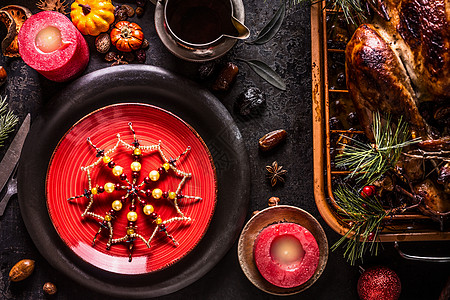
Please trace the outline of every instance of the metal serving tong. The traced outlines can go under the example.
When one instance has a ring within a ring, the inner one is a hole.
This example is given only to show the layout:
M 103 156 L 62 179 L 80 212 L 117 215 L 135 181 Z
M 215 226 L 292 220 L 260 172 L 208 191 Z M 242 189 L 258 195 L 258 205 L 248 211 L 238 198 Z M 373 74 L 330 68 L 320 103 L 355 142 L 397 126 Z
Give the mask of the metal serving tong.
M 17 182 L 16 175 L 18 163 L 23 145 L 30 128 L 31 119 L 30 114 L 28 114 L 22 124 L 2 160 L 0 163 L 0 191 L 3 191 L 6 185 L 6 192 L 3 197 L 0 201 L 0 216 L 3 216 L 7 204 L 12 196 L 17 193 Z

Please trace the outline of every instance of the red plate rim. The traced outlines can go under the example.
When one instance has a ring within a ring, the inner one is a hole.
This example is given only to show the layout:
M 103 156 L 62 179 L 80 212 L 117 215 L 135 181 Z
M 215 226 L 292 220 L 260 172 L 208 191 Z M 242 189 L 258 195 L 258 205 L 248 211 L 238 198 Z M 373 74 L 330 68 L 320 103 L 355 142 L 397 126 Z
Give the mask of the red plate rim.
M 61 138 L 53 151 L 47 168 L 46 175 L 45 190 L 47 211 L 50 217 L 51 222 L 56 232 L 66 246 L 70 248 L 65 238 L 60 233 L 58 229 L 55 225 L 51 211 L 53 210 L 49 207 L 49 182 L 50 170 L 55 157 L 62 143 L 73 129 L 82 122 L 93 115 L 107 109 L 125 106 L 137 106 L 155 110 L 161 113 L 165 114 L 179 122 L 187 128 L 195 137 L 199 141 L 208 157 L 213 177 L 214 196 L 212 200 L 212 207 L 208 216 L 205 226 L 195 243 L 189 246 L 189 250 L 180 255 L 174 259 L 158 268 L 154 269 L 149 272 L 141 272 L 123 273 L 123 272 L 100 267 L 102 270 L 125 275 L 135 275 L 151 273 L 165 269 L 177 262 L 190 253 L 200 242 L 203 238 L 210 224 L 215 211 L 217 199 L 217 193 L 218 189 L 217 184 L 217 174 L 212 156 L 207 146 L 204 141 L 194 128 L 182 119 L 173 113 L 157 106 L 144 103 L 128 103 L 119 103 L 105 106 L 95 110 L 86 115 L 71 126 Z M 87 263 L 97 267 L 99 266 L 79 254 L 71 249 L 74 254 Z M 80 215 L 79 218 L 83 218 Z

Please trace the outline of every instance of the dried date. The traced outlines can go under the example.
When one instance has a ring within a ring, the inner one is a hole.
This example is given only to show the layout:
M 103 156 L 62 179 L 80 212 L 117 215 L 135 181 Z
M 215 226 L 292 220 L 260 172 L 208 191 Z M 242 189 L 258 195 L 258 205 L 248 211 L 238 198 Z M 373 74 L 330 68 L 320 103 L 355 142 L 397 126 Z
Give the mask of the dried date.
M 13 282 L 16 282 L 21 281 L 25 279 L 30 276 L 34 269 L 35 265 L 35 261 L 30 259 L 23 259 L 14 265 L 11 269 L 9 273 L 9 280 Z
M 232 85 L 236 78 L 239 70 L 237 66 L 234 64 L 230 62 L 229 61 L 223 69 L 222 69 L 212 87 L 213 91 L 228 91 L 231 85 Z
M 268 151 L 272 149 L 281 143 L 285 140 L 287 136 L 287 132 L 285 130 L 281 129 L 282 130 L 276 130 L 268 133 L 259 139 L 259 148 L 263 151 Z

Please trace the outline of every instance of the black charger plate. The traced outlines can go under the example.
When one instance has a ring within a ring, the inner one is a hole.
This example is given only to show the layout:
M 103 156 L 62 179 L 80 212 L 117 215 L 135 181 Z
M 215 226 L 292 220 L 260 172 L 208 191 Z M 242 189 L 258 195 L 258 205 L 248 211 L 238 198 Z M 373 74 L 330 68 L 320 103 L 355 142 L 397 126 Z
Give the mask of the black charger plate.
M 52 100 L 33 123 L 22 152 L 18 173 L 18 194 L 21 213 L 28 231 L 40 253 L 48 260 L 51 265 L 65 274 L 75 281 L 95 291 L 114 296 L 132 298 L 144 298 L 160 296 L 174 292 L 194 282 L 214 267 L 230 248 L 237 238 L 244 223 L 248 207 L 250 186 L 248 158 L 240 132 L 227 110 L 212 94 L 190 81 L 160 68 L 143 65 L 129 65 L 112 67 L 93 72 L 72 83 Z M 192 252 L 169 268 L 148 274 L 128 276 L 111 273 L 88 264 L 75 255 L 62 241 L 54 228 L 47 211 L 45 196 L 45 182 L 47 170 L 53 151 L 64 134 L 80 119 L 94 110 L 111 104 L 124 102 L 148 103 L 168 110 L 179 116 L 196 130 L 205 141 L 213 157 L 217 172 L 218 186 L 218 194 L 216 210 L 205 236 Z

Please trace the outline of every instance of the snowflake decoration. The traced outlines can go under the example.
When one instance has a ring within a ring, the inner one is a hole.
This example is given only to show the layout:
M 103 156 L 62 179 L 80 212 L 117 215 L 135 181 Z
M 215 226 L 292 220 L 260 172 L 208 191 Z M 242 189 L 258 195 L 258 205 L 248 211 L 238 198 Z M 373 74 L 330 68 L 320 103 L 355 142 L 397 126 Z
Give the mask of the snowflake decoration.
M 86 197 L 89 201 L 81 217 L 89 217 L 99 221 L 100 226 L 92 241 L 92 246 L 95 246 L 95 241 L 102 230 L 106 230 L 110 233 L 105 247 L 108 251 L 112 245 L 120 243 L 128 243 L 129 259 L 131 263 L 134 243 L 136 239 L 142 240 L 149 249 L 152 240 L 158 232 L 164 233 L 177 247 L 178 243 L 168 232 L 166 225 L 173 222 L 190 222 L 191 218 L 185 215 L 181 210 L 178 204 L 179 199 L 190 199 L 196 201 L 202 200 L 202 197 L 183 195 L 181 191 L 186 181 L 193 175 L 180 170 L 177 166 L 179 159 L 190 151 L 190 146 L 175 159 L 166 157 L 161 147 L 161 141 L 155 145 L 143 146 L 137 138 L 131 122 L 129 126 L 134 139 L 130 145 L 117 134 L 117 142 L 111 149 L 107 150 L 98 148 L 88 137 L 87 141 L 96 151 L 97 160 L 89 166 L 80 168 L 87 173 L 88 186 L 82 194 L 68 198 L 68 201 Z M 158 152 L 164 163 L 156 170 L 152 170 L 142 182 L 137 182 L 141 169 L 141 158 L 145 152 L 150 153 Z M 121 191 L 125 194 L 118 200 L 113 200 L 111 209 L 103 215 L 91 211 L 97 196 L 103 193 L 116 193 Z M 120 145 L 124 146 L 131 151 L 134 159 L 130 166 L 131 172 L 131 181 L 124 172 L 124 168 L 116 164 L 110 155 L 117 150 Z M 113 175 L 119 179 L 119 183 L 108 182 L 101 186 L 93 183 L 91 179 L 91 172 L 99 165 L 105 165 L 111 169 Z M 163 220 L 150 203 L 149 199 L 167 199 L 171 201 L 176 211 L 176 216 L 169 219 Z M 175 191 L 163 191 L 159 188 L 145 189 L 144 185 L 156 182 L 162 177 L 167 176 L 170 171 L 177 177 L 181 178 Z M 156 226 L 148 239 L 137 231 L 136 223 L 138 216 L 136 203 L 141 206 L 143 214 L 151 219 Z M 127 202 L 131 202 L 127 215 L 128 225 L 124 236 L 114 238 L 114 220 Z

